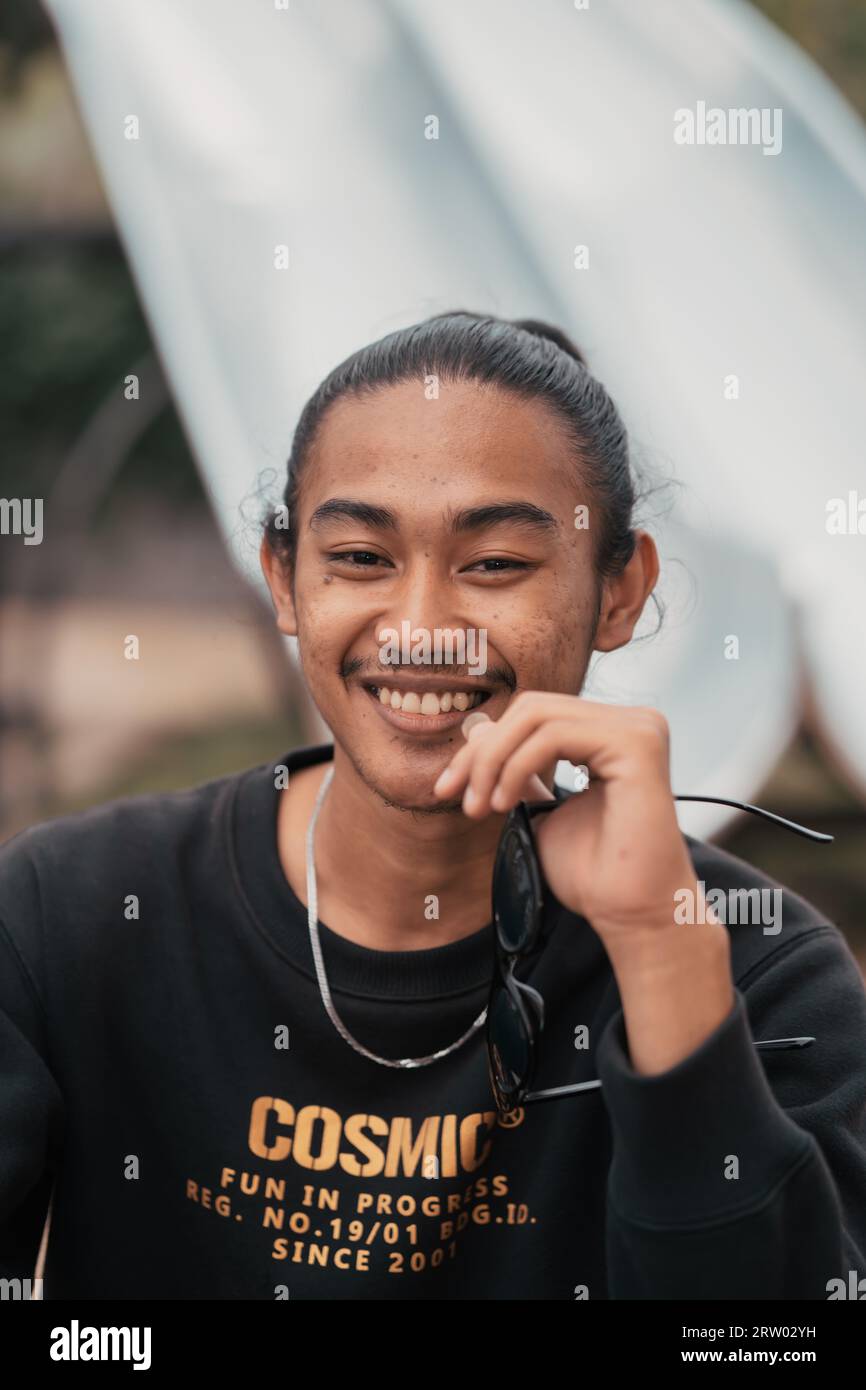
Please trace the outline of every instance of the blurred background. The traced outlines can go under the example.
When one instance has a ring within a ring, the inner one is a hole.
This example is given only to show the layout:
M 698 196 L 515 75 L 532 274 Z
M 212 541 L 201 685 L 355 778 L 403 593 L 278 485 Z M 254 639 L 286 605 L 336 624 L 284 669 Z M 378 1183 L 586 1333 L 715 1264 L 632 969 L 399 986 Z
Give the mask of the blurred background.
M 245 575 L 239 552 L 253 565 L 265 489 L 272 500 L 279 492 L 285 454 L 271 449 L 272 477 L 262 480 L 261 456 L 251 458 L 237 507 L 219 512 L 181 417 L 146 303 L 142 303 L 65 61 L 46 11 L 32 0 L 0 9 L 0 420 L 3 444 L 1 496 L 43 497 L 55 518 L 50 546 L 0 542 L 0 840 L 29 824 L 128 793 L 185 786 L 266 760 L 299 744 L 324 738 L 262 593 Z M 712 837 L 804 895 L 840 926 L 866 969 L 866 804 L 861 790 L 808 719 L 810 691 L 804 680 L 789 736 L 749 799 L 835 836 L 833 845 L 814 846 L 745 815 L 721 825 Z M 757 7 L 822 69 L 860 116 L 866 118 L 866 3 L 862 0 L 765 0 Z M 136 633 L 152 659 L 129 663 L 118 659 L 117 633 Z M 122 383 L 130 372 L 141 379 L 140 410 L 126 410 Z M 718 778 L 714 788 L 679 784 L 674 790 L 742 794 Z M 287 451 L 295 418 L 286 415 L 282 444 Z

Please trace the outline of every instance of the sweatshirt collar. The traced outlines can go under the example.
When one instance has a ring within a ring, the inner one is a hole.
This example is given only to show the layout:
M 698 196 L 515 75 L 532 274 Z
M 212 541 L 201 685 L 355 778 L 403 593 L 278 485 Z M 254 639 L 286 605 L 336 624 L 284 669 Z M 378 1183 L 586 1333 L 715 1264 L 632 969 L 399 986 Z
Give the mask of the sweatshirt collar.
M 279 792 L 276 786 L 277 769 L 282 766 L 292 772 L 333 758 L 333 743 L 303 748 L 243 773 L 235 782 L 228 809 L 230 845 L 237 887 L 256 928 L 278 954 L 312 979 L 316 979 L 306 909 L 285 877 L 278 855 L 276 827 Z M 439 947 L 408 951 L 380 951 L 361 946 L 336 933 L 319 921 L 319 936 L 330 989 L 371 998 L 432 999 L 474 991 L 492 981 L 494 940 L 492 919 L 483 928 L 459 940 Z

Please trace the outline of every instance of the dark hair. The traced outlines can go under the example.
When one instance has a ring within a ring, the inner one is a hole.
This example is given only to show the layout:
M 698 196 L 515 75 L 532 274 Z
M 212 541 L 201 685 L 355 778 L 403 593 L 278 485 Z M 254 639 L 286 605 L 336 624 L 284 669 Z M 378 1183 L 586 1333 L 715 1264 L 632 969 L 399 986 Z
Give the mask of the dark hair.
M 330 405 L 345 395 L 361 398 L 387 386 L 433 374 L 443 380 L 472 380 L 495 384 L 522 397 L 547 401 L 562 421 L 574 446 L 599 524 L 591 527 L 596 575 L 599 580 L 621 573 L 635 551 L 632 517 L 637 498 L 630 463 L 627 433 L 616 406 L 603 385 L 591 373 L 583 354 L 561 330 L 535 318 L 513 321 L 462 311 L 450 311 L 391 333 L 354 353 L 330 372 L 304 406 L 294 435 L 283 502 L 288 511 L 288 526 L 278 527 L 272 514 L 265 527 L 271 548 L 294 562 L 297 539 L 295 524 L 301 475 L 323 417 Z

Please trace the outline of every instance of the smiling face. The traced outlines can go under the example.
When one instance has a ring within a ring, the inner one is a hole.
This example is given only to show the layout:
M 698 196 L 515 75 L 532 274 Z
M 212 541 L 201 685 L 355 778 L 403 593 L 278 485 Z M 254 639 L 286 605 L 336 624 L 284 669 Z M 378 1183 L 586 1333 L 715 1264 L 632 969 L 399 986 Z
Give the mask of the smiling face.
M 464 711 L 480 704 L 496 720 L 521 689 L 579 694 L 593 646 L 609 648 L 628 640 L 644 599 L 631 617 L 622 605 L 611 607 L 605 587 L 602 621 L 593 639 L 600 590 L 592 560 L 592 498 L 587 495 L 563 426 L 548 405 L 472 381 L 441 384 L 439 399 L 427 400 L 422 384 L 413 381 L 384 387 L 365 399 L 342 397 L 325 413 L 303 472 L 295 528 L 297 536 L 293 592 L 284 568 L 263 545 L 262 558 L 282 632 L 298 636 L 302 668 L 317 708 L 361 778 L 386 801 L 402 808 L 442 813 L 432 786 L 461 743 Z M 590 529 L 575 529 L 575 506 L 590 507 Z M 382 658 L 389 632 L 408 636 Z M 426 631 L 431 650 L 417 643 Z

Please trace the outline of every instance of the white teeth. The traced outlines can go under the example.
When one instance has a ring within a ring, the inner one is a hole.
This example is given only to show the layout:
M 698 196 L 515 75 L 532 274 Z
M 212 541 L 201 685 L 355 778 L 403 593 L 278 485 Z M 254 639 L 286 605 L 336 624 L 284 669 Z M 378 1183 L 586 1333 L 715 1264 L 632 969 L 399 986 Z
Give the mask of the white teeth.
M 417 692 L 409 691 L 402 693 L 396 690 L 392 691 L 385 687 L 379 687 L 378 698 L 380 703 L 413 715 L 419 713 L 432 716 L 454 710 L 462 712 L 481 703 L 483 693 L 462 691 L 452 692 L 444 692 L 438 695 L 434 692 L 426 692 L 422 695 Z

